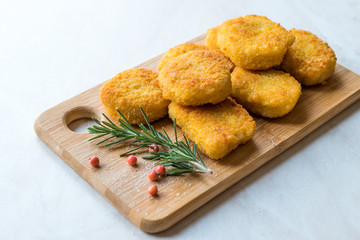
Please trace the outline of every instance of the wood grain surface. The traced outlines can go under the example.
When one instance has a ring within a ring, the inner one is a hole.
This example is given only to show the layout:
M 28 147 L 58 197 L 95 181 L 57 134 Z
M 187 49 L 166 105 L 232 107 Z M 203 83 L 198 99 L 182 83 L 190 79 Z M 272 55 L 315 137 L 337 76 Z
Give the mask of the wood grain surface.
M 326 85 L 308 88 L 304 88 L 298 103 L 293 111 L 284 117 L 277 119 L 267 119 L 255 117 L 256 125 L 256 131 L 254 137 L 244 145 L 239 147 L 221 160 L 212 160 L 205 157 L 206 164 L 213 170 L 214 174 L 191 174 L 183 176 L 161 178 L 156 184 L 159 189 L 159 196 L 154 198 L 150 197 L 147 192 L 148 186 L 152 184 L 147 177 L 148 172 L 153 169 L 156 163 L 143 160 L 139 158 L 143 153 L 138 154 L 138 167 L 131 167 L 127 165 L 126 158 L 120 158 L 119 154 L 130 148 L 129 144 L 122 144 L 112 148 L 97 147 L 94 142 L 88 142 L 90 135 L 86 133 L 77 133 L 70 130 L 67 126 L 74 120 L 94 117 L 103 121 L 101 113 L 105 112 L 99 98 L 100 84 L 46 111 L 38 117 L 34 125 L 35 130 L 40 139 L 56 153 L 72 168 L 102 195 L 107 199 L 124 215 L 143 231 L 150 232 L 158 232 L 168 228 L 217 195 L 262 165 L 294 144 L 351 104 L 360 98 L 360 76 L 337 64 L 335 72 Z M 156 127 L 164 127 L 173 138 L 172 122 L 167 117 L 154 123 Z M 144 68 L 156 70 L 161 55 L 138 66 Z M 98 156 L 101 161 L 101 168 L 93 168 L 89 163 L 89 158 L 94 155 Z M 204 43 L 205 34 L 189 42 Z

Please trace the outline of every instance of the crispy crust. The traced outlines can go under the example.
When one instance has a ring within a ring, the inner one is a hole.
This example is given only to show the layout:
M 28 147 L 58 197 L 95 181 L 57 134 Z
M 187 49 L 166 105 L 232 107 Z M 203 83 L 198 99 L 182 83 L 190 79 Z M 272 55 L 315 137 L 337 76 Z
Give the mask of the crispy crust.
M 327 43 L 323 41 L 315 35 L 308 31 L 293 29 L 289 32 L 296 37 L 294 44 L 289 48 L 284 58 L 282 65 L 283 69 L 297 79 L 301 83 L 308 86 L 319 84 L 325 84 L 327 79 L 335 72 L 336 59 L 337 60 L 334 52 Z
M 217 43 L 217 37 L 218 31 L 220 26 L 217 26 L 213 28 L 207 30 L 206 34 L 207 36 L 205 41 L 205 45 L 209 47 L 210 48 L 218 48 Z
M 232 69 L 233 65 L 230 60 L 217 50 L 194 50 L 181 55 L 172 59 L 160 70 L 158 79 L 161 89 L 162 89 L 164 98 L 186 106 L 197 106 L 209 103 L 216 104 L 226 99 L 231 94 L 231 87 L 230 72 Z
M 228 20 L 222 24 L 220 26 L 217 33 L 217 39 L 216 44 L 218 48 L 238 66 L 240 66 L 246 69 L 257 70 L 264 70 L 280 64 L 288 47 L 294 42 L 294 36 L 292 35 L 278 23 L 276 23 L 263 16 L 251 15 L 246 15 L 246 16 Z
M 168 50 L 161 59 L 158 66 L 158 70 L 160 73 L 161 68 L 168 63 L 171 59 L 176 57 L 180 55 L 191 51 L 198 50 L 207 50 L 208 48 L 207 46 L 199 44 L 189 43 L 185 43 L 176 46 Z
M 259 71 L 251 71 L 243 69 L 240 67 L 236 67 L 231 75 L 232 85 L 232 96 L 249 111 L 262 116 L 272 118 L 280 117 L 288 113 L 293 109 L 301 94 L 301 86 L 290 74 L 275 70 Z
M 169 101 L 164 99 L 157 80 L 158 73 L 145 69 L 129 69 L 118 74 L 108 81 L 104 83 L 100 91 L 100 98 L 109 114 L 113 118 L 119 118 L 120 116 L 116 111 L 117 108 L 127 119 L 132 124 L 137 124 L 144 123 L 144 119 L 139 108 L 141 105 L 150 122 L 164 117 L 167 113 L 167 108 Z
M 196 143 L 201 151 L 213 159 L 218 159 L 222 158 L 234 149 L 240 144 L 247 142 L 254 135 L 255 129 L 255 121 L 241 105 L 236 103 L 233 99 L 229 98 L 227 100 L 215 105 L 210 104 L 198 107 L 188 107 L 177 104 L 173 102 L 169 105 L 169 115 L 171 119 L 176 118 L 176 123 L 189 138 Z

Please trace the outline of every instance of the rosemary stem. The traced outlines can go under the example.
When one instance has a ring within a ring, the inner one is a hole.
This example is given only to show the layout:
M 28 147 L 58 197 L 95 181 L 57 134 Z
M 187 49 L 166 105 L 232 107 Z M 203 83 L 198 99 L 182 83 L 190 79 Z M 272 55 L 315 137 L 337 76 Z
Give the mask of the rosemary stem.
M 98 135 L 88 140 L 90 141 L 102 137 L 106 137 L 96 144 L 108 143 L 104 146 L 108 146 L 132 139 L 132 143 L 137 144 L 134 148 L 119 155 L 122 156 L 126 155 L 149 145 L 154 144 L 165 147 L 168 151 L 157 152 L 150 153 L 153 155 L 143 157 L 143 159 L 160 161 L 160 163 L 170 167 L 169 171 L 170 175 L 179 175 L 192 172 L 203 173 L 208 173 L 212 174 L 212 170 L 208 168 L 202 159 L 197 147 L 196 143 L 192 143 L 192 149 L 188 138 L 184 135 L 184 141 L 178 139 L 176 125 L 176 119 L 174 119 L 174 125 L 175 141 L 171 140 L 163 127 L 162 129 L 164 133 L 158 131 L 151 125 L 142 108 L 140 107 L 141 112 L 145 120 L 146 124 L 140 124 L 139 126 L 140 130 L 133 127 L 120 111 L 116 111 L 121 115 L 122 119 L 118 118 L 118 126 L 113 123 L 107 116 L 103 114 L 107 121 L 99 121 L 92 119 L 98 124 L 88 128 L 89 133 Z M 107 141 L 113 138 L 117 138 L 117 141 L 109 142 Z
M 207 173 L 212 174 L 213 172 L 213 171 L 205 166 L 203 166 L 203 165 L 196 162 L 192 162 L 190 163 L 199 169 L 204 173 Z

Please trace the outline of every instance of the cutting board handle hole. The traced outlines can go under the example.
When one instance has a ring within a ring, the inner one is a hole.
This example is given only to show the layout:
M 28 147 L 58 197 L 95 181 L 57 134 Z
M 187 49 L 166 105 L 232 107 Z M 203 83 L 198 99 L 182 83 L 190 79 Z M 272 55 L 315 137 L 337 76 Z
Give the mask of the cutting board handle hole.
M 95 109 L 88 107 L 83 106 L 79 106 L 67 112 L 64 116 L 63 121 L 67 128 L 74 132 L 79 133 L 85 133 L 87 132 L 87 128 L 94 125 L 95 124 L 92 118 L 99 120 L 101 119 L 99 115 Z

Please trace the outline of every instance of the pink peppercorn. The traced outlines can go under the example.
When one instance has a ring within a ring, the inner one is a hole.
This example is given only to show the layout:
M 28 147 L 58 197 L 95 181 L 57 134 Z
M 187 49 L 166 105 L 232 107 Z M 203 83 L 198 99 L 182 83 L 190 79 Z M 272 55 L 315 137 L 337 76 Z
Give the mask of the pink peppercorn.
M 157 165 L 156 171 L 160 176 L 164 176 L 166 172 L 166 170 L 164 166 L 160 165 L 158 167 Z
M 149 152 L 158 152 L 159 150 L 159 149 L 158 145 L 154 144 L 153 144 L 149 146 Z
M 158 192 L 158 188 L 154 185 L 150 185 L 152 186 L 149 186 L 148 191 L 149 194 L 153 196 L 156 196 Z
M 158 173 L 154 170 L 153 170 L 149 172 L 148 176 L 151 181 L 156 181 L 158 178 Z
M 127 163 L 131 166 L 135 165 L 137 162 L 137 157 L 133 156 L 135 155 L 130 155 L 127 160 Z
M 98 167 L 100 162 L 98 157 L 94 156 L 90 159 L 90 164 L 95 167 Z

